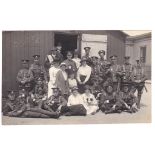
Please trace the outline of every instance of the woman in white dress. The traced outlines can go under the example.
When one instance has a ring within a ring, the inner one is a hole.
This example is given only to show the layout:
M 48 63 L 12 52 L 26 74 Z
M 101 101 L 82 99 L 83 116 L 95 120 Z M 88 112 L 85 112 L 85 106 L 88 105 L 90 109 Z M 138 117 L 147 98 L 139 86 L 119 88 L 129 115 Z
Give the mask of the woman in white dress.
M 80 93 L 84 93 L 84 86 L 89 84 L 90 74 L 91 76 L 91 71 L 92 71 L 90 66 L 87 65 L 86 60 L 88 60 L 84 57 L 82 57 L 81 61 L 81 65 L 78 70 L 77 73 L 77 78 L 79 91 Z
M 49 71 L 49 75 L 48 90 L 48 99 L 53 93 L 53 92 L 52 88 L 57 87 L 56 84 L 56 77 L 59 70 L 60 70 L 59 65 L 59 61 L 55 61 L 53 65 L 50 67 Z
M 87 115 L 93 114 L 92 115 L 96 113 L 99 108 L 97 102 L 97 101 L 94 96 L 91 92 L 90 88 L 87 84 L 85 87 L 85 93 L 83 94 L 82 95 L 83 100 L 84 104 L 85 106 L 86 104 Z
M 73 87 L 72 89 L 72 93 L 69 97 L 68 99 L 67 106 L 62 108 L 61 111 L 64 115 L 69 116 L 73 115 L 84 116 L 86 115 L 86 110 L 87 106 L 84 104 L 83 99 L 81 95 L 81 94 L 78 93 L 78 89 L 77 87 Z

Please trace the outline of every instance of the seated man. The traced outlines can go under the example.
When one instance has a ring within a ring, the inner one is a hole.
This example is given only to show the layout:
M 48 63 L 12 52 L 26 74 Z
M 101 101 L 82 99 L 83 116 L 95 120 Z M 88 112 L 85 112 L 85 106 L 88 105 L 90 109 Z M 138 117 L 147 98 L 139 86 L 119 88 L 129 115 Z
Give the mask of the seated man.
M 3 115 L 7 115 L 7 113 L 13 111 L 15 108 L 16 100 L 16 96 L 14 91 L 12 90 L 10 91 L 9 89 L 8 94 L 6 101 L 3 106 L 2 109 Z
M 67 101 L 65 99 L 61 94 L 59 89 L 55 87 L 56 88 L 52 88 L 53 90 L 53 95 L 48 98 L 44 103 L 43 105 L 43 109 L 47 110 L 51 112 L 60 112 L 62 107 L 67 105 Z
M 9 112 L 8 115 L 9 116 L 18 117 L 16 116 L 21 116 L 24 111 L 26 110 L 27 104 L 27 93 L 25 89 L 22 89 L 19 94 L 17 98 L 15 106 L 13 110 L 14 111 Z
M 62 113 L 63 114 L 67 116 L 75 115 L 78 116 L 85 116 L 87 113 L 87 107 L 84 103 L 82 97 L 78 92 L 78 88 L 77 87 L 73 87 L 72 90 L 72 94 L 69 96 L 67 106 L 62 107 L 61 111 Z
M 137 104 L 138 100 L 136 96 L 135 96 L 131 90 L 131 86 L 127 83 L 124 83 L 122 87 L 123 87 L 122 90 L 123 91 L 119 93 L 119 97 L 118 99 L 121 104 L 122 102 L 122 106 L 121 110 L 124 111 L 132 113 L 134 113 L 138 111 Z
M 120 103 L 119 105 L 116 99 L 117 95 L 112 86 L 110 85 L 109 85 L 105 87 L 105 91 L 103 91 L 100 95 L 99 103 L 99 107 L 102 112 L 105 112 L 105 114 L 112 113 L 119 113 L 121 112 L 120 107 Z
M 42 87 L 38 87 L 38 88 L 35 94 L 34 95 L 32 94 L 30 98 L 29 96 L 29 101 L 30 107 L 36 107 L 41 108 L 43 104 L 43 103 L 47 98 L 47 96 L 44 91 Z

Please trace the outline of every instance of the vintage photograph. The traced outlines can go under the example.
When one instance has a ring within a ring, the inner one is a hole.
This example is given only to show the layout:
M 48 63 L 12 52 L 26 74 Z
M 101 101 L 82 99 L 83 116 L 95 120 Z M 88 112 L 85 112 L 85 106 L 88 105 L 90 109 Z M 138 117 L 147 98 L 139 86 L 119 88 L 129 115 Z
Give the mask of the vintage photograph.
M 2 125 L 20 125 L 73 124 L 105 124 L 128 123 L 151 123 L 151 65 L 151 45 L 152 39 L 151 30 L 63 30 L 53 30 L 6 31 L 2 31 L 2 107 Z

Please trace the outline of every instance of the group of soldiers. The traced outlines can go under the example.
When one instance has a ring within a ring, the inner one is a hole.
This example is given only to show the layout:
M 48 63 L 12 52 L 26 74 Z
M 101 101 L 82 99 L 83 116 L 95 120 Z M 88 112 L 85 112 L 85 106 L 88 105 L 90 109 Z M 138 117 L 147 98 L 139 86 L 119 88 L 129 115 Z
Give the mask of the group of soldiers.
M 140 107 L 140 103 L 142 94 L 145 87 L 146 76 L 144 72 L 144 68 L 142 64 L 141 60 L 136 60 L 136 64 L 134 67 L 130 62 L 130 57 L 125 55 L 124 60 L 124 64 L 122 65 L 117 64 L 117 56 L 115 55 L 110 56 L 110 61 L 105 59 L 105 51 L 101 49 L 98 53 L 99 57 L 94 56 L 91 58 L 90 53 L 91 47 L 84 47 L 85 55 L 81 59 L 77 58 L 78 61 L 74 61 L 69 58 L 69 59 L 64 60 L 62 53 L 61 55 L 62 46 L 57 46 L 56 48 L 51 50 L 49 55 L 47 55 L 44 65 L 40 65 L 40 55 L 33 55 L 33 63 L 29 66 L 29 60 L 22 60 L 22 70 L 21 68 L 17 75 L 17 80 L 19 88 L 18 93 L 11 89 L 8 93 L 8 97 L 3 107 L 3 114 L 6 115 L 16 117 L 31 117 L 54 118 L 58 118 L 65 113 L 64 111 L 67 107 L 68 97 L 73 93 L 71 92 L 78 89 L 80 93 L 84 93 L 84 87 L 79 87 L 82 85 L 86 85 L 90 87 L 91 92 L 95 97 L 97 101 L 97 105 L 101 111 L 105 113 L 105 114 L 125 111 L 132 113 L 137 112 Z M 49 79 L 50 81 L 49 69 L 53 66 L 57 65 L 57 67 L 63 62 L 66 67 L 66 72 L 68 75 L 74 73 L 76 79 L 78 68 L 83 61 L 86 61 L 86 63 L 91 69 L 91 74 L 87 83 L 79 84 L 77 80 L 77 86 L 72 88 L 68 94 L 63 94 L 59 88 L 55 84 L 55 87 L 51 87 L 52 91 L 52 95 L 48 95 L 49 87 Z M 77 51 L 73 52 L 68 52 L 68 53 L 76 55 L 80 54 Z M 81 113 L 76 112 L 77 116 Z M 69 55 L 72 59 L 73 55 Z M 134 94 L 137 90 L 137 95 Z

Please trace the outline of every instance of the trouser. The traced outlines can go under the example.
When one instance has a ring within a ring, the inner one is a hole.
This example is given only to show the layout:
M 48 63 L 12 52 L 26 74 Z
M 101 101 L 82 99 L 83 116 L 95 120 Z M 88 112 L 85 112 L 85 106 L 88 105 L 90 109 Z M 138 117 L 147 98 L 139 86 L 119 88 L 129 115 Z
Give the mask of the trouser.
M 137 96 L 138 94 L 137 98 L 138 97 L 137 107 L 140 108 L 140 104 L 141 98 L 143 91 L 143 90 L 145 83 L 144 82 L 140 82 L 142 83 L 137 84 L 134 86 L 132 91 L 135 92 L 137 89 L 138 93 Z
M 99 106 L 99 107 L 102 112 L 109 113 L 120 113 L 122 104 L 121 104 L 118 102 L 114 103 L 113 101 L 110 101 L 110 103 L 101 103 Z M 111 108 L 115 105 L 115 109 Z
M 77 116 L 84 116 L 88 113 L 87 112 L 83 105 L 82 104 L 78 104 L 78 105 L 67 106 L 63 106 L 61 109 L 61 113 L 65 115 L 68 114 L 66 115 L 72 116 L 70 115 Z

